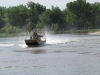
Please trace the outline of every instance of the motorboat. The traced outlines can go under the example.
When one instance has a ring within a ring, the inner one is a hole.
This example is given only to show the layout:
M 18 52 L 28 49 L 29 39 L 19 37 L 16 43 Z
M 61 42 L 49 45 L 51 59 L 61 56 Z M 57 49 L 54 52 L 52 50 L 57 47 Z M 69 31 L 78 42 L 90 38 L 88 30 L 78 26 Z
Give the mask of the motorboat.
M 30 36 L 27 40 L 26 38 L 25 41 L 26 45 L 30 47 L 44 44 L 46 43 L 46 39 L 45 34 L 43 31 L 39 31 L 33 30 L 30 32 Z

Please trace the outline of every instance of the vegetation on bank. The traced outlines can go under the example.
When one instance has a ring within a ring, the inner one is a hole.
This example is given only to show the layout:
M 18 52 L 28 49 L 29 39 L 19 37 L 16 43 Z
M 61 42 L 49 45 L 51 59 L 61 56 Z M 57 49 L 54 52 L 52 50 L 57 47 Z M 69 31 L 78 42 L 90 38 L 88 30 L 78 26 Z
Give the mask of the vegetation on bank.
M 11 37 L 13 35 L 5 33 L 1 33 L 0 36 L 1 37 Z
M 46 9 L 46 6 L 44 6 L 38 3 L 33 3 L 35 2 L 30 1 L 25 5 L 14 6 L 6 8 L 7 7 L 0 6 L 0 36 L 13 36 L 13 33 L 19 33 L 24 30 L 24 31 L 28 31 L 34 29 L 34 28 L 43 29 L 47 28 L 51 30 L 56 32 L 57 33 L 63 33 L 61 32 L 68 33 L 86 33 L 99 30 L 100 26 L 100 3 L 96 2 L 91 4 L 85 0 L 75 0 L 77 1 L 70 2 L 66 4 L 66 8 L 63 10 L 62 10 L 58 7 L 51 6 L 51 9 Z M 76 30 L 73 30 L 74 29 Z
M 75 30 L 63 31 L 57 31 L 54 33 L 59 33 L 72 34 L 86 34 L 90 33 L 99 32 L 100 30 L 100 29 L 90 29 L 86 30 Z
M 52 33 L 60 34 L 64 33 L 65 34 L 87 34 L 91 33 L 100 32 L 100 29 L 91 29 L 87 30 L 75 30 L 63 31 L 55 31 Z M 14 34 L 10 33 L 2 33 L 1 32 L 0 37 L 8 37 L 21 36 L 26 36 L 27 32 L 23 32 L 21 33 L 12 33 Z M 100 35 L 100 34 L 99 33 L 99 35 Z

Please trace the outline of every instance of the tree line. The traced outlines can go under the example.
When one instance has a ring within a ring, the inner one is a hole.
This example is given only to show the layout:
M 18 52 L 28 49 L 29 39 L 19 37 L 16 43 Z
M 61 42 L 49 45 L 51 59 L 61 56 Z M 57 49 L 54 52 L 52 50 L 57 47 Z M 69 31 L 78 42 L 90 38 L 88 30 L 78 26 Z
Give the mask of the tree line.
M 24 5 L 14 6 L 6 8 L 7 7 L 0 6 L 0 32 L 12 33 L 21 31 L 22 30 L 31 30 L 35 28 L 41 29 L 46 28 L 50 28 L 52 30 L 56 30 L 54 31 L 59 30 L 57 31 L 62 30 L 66 30 L 75 29 L 79 30 L 90 29 L 96 29 L 100 28 L 100 3 L 97 2 L 93 3 L 86 2 L 86 0 L 75 0 L 77 1 L 70 2 L 66 4 L 66 8 L 63 10 L 62 10 L 58 7 L 51 6 L 51 9 L 46 9 L 46 6 L 44 6 L 38 3 L 33 3 L 35 2 L 30 1 Z

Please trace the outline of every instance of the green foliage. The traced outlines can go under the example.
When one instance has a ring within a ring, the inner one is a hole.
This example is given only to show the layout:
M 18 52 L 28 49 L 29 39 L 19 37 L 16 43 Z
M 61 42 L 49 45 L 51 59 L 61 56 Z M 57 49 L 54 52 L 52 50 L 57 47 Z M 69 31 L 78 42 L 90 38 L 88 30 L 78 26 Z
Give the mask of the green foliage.
M 87 22 L 91 22 L 93 21 L 92 17 L 93 19 L 93 13 L 91 11 L 93 10 L 91 6 L 91 4 L 87 3 L 86 4 L 86 0 L 76 0 L 78 1 L 71 2 L 66 5 L 67 7 L 66 11 L 67 9 L 68 11 L 68 15 L 66 17 L 67 22 L 68 21 L 70 25 L 72 25 L 78 29 L 87 29 L 91 27 L 90 24 L 89 26 Z M 92 24 L 93 23 L 91 23 L 91 24 Z
M 30 30 L 34 29 L 36 25 L 34 23 L 30 22 L 22 28 L 26 29 L 24 30 Z
M 62 10 L 58 7 L 51 6 L 51 9 L 46 9 L 46 7 L 38 3 L 33 3 L 35 2 L 29 1 L 26 5 L 22 5 L 10 7 L 6 8 L 7 7 L 0 7 L 0 31 L 8 33 L 13 33 L 18 32 L 21 30 L 19 29 L 31 30 L 35 28 L 41 29 L 49 27 L 47 28 L 49 28 L 56 31 L 57 30 L 62 30 L 60 31 L 69 30 L 75 29 L 82 30 L 95 29 L 100 28 L 100 3 L 96 2 L 96 3 L 91 4 L 87 2 L 85 1 L 87 0 L 75 0 L 77 1 L 70 2 L 66 4 L 66 8 L 63 10 Z
M 6 25 L 5 27 L 1 29 L 2 32 L 9 33 L 16 33 L 20 32 L 20 29 L 17 27 L 9 25 Z
M 0 29 L 5 26 L 5 22 L 4 18 L 5 18 L 4 14 L 6 9 L 5 7 L 1 7 L 0 5 Z
M 49 9 L 47 9 L 47 10 L 43 12 L 43 14 L 39 16 L 39 23 L 41 23 L 41 24 L 46 26 L 47 27 L 51 27 L 52 29 L 52 23 L 55 24 L 57 23 L 59 28 L 63 29 L 65 26 L 64 27 L 65 20 L 65 16 L 63 12 L 58 8 L 60 7 L 55 7 L 53 5 L 51 10 Z
M 28 9 L 29 7 L 28 12 L 28 14 L 29 18 L 28 16 L 29 22 L 35 23 L 34 24 L 36 25 L 39 19 L 39 15 L 40 15 L 46 10 L 45 6 L 41 5 L 38 3 L 37 4 L 31 1 L 27 3 Z
M 0 33 L 0 37 L 8 37 L 13 35 L 6 33 L 2 33 L 1 35 Z
M 45 27 L 40 23 L 39 22 L 36 26 L 37 29 L 43 29 Z
M 57 24 L 52 24 L 51 29 L 56 31 L 58 28 L 58 24 L 56 23 Z
M 39 23 L 43 25 L 44 26 L 50 26 L 52 22 L 51 19 L 51 15 L 52 13 L 50 9 L 47 9 L 47 10 L 43 12 L 44 13 L 40 15 L 39 18 Z
M 8 22 L 13 26 L 19 27 L 22 28 L 26 23 L 27 18 L 28 20 L 28 12 L 27 14 L 28 10 L 26 7 L 27 6 L 21 5 L 18 6 L 10 7 L 7 9 L 7 14 Z

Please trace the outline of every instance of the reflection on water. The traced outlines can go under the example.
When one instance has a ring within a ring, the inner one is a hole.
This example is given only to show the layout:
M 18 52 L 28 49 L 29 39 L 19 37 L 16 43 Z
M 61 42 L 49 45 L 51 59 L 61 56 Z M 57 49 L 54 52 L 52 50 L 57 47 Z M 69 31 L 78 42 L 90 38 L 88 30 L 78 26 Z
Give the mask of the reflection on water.
M 21 51 L 17 50 L 13 52 L 24 52 L 36 54 L 41 54 L 46 53 L 46 50 L 38 49 L 33 49 L 35 50 L 31 49 L 29 50 L 19 50 Z
M 36 50 L 32 51 L 34 50 L 30 50 L 25 52 L 28 52 L 36 54 L 41 54 L 46 53 L 46 50 Z

